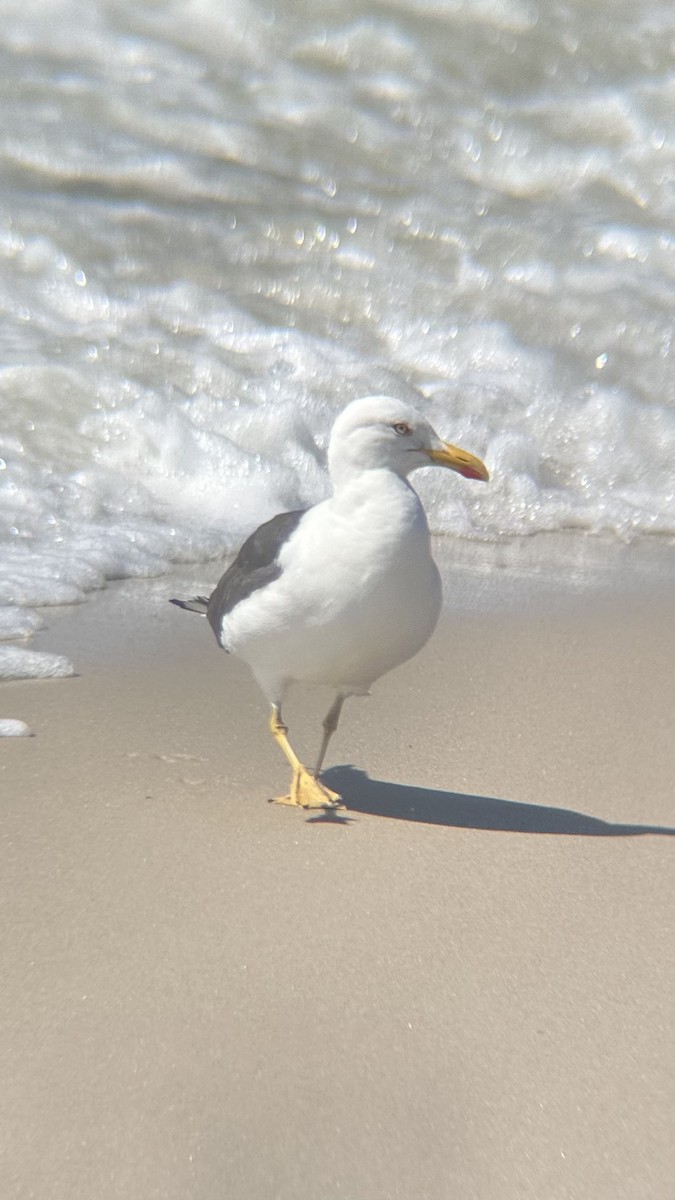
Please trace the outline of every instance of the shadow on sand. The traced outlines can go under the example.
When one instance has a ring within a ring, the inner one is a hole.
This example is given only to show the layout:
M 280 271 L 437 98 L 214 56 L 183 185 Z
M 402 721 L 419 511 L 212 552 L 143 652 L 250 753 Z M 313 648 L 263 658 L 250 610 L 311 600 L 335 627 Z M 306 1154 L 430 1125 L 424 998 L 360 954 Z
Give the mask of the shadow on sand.
M 505 832 L 593 837 L 623 837 L 649 834 L 675 837 L 675 828 L 648 825 L 614 824 L 572 810 L 400 784 L 369 778 L 366 773 L 351 766 L 340 766 L 328 769 L 321 777 L 328 785 L 342 795 L 347 811 L 333 814 L 329 812 L 308 819 L 315 823 L 347 824 L 354 813 L 361 813 L 401 820 L 459 828 Z

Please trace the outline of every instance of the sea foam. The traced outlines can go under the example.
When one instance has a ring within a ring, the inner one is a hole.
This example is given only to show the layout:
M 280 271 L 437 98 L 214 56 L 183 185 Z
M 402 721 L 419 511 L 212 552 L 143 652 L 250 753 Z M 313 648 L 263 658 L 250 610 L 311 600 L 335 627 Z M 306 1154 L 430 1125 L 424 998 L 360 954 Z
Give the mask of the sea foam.
M 31 736 L 31 731 L 27 724 L 21 720 L 6 718 L 7 719 L 0 718 L 0 737 L 22 737 Z
M 0 679 L 9 680 L 50 678 L 72 676 L 75 672 L 72 662 L 64 656 L 46 652 L 39 652 L 13 646 L 1 646 L 0 651 Z
M 435 534 L 484 541 L 566 530 L 625 541 L 652 535 L 675 537 L 675 395 L 672 364 L 672 293 L 675 265 L 668 180 L 675 161 L 665 43 L 655 33 L 669 17 L 667 0 L 652 0 L 608 23 L 600 0 L 550 22 L 522 0 L 485 4 L 366 3 L 356 18 L 347 0 L 272 17 L 245 0 L 226 10 L 214 0 L 181 11 L 78 0 L 11 6 L 0 35 L 8 54 L 0 165 L 13 190 L 0 200 L 0 583 L 0 637 L 25 638 L 38 619 L 17 611 L 80 602 L 111 578 L 162 575 L 175 563 L 226 557 L 256 524 L 278 511 L 311 504 L 326 494 L 325 451 L 332 421 L 350 398 L 385 392 L 420 405 L 442 435 L 485 458 L 493 477 L 485 487 L 431 470 L 415 476 Z

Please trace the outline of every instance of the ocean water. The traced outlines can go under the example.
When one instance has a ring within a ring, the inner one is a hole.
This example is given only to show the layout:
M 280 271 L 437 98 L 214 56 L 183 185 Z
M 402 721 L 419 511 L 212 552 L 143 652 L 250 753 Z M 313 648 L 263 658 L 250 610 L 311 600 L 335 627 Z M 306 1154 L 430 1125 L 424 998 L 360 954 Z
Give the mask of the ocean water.
M 675 537 L 675 376 L 672 343 L 675 294 L 675 8 L 663 0 L 380 0 L 265 3 L 252 0 L 4 0 L 0 43 L 0 637 L 27 639 L 40 622 L 40 606 L 78 602 L 107 579 L 162 574 L 173 564 L 223 556 L 255 525 L 280 510 L 311 503 L 326 494 L 324 453 L 332 420 L 349 398 L 381 391 L 412 400 L 427 412 L 441 434 L 484 457 L 494 476 L 487 487 L 431 470 L 415 477 L 436 533 L 466 540 L 514 539 L 545 531 L 618 539 Z M 39 664 L 14 645 L 4 674 L 64 673 L 69 663 L 49 655 Z

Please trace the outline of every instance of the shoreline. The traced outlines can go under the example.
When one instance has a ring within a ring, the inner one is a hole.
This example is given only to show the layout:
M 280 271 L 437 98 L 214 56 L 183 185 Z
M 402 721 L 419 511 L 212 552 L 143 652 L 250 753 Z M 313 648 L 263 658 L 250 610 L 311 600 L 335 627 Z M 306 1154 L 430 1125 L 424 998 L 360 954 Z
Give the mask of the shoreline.
M 515 608 L 551 605 L 565 609 L 580 596 L 590 596 L 592 600 L 619 592 L 624 598 L 631 594 L 659 594 L 675 584 L 675 541 L 665 536 L 642 537 L 630 542 L 566 532 L 536 533 L 530 537 L 504 538 L 498 542 L 436 536 L 432 539 L 435 557 L 444 583 L 444 616 L 507 612 Z M 89 628 L 99 617 L 89 612 L 91 605 L 131 605 L 165 599 L 173 588 L 200 591 L 213 587 L 234 556 L 229 556 L 175 565 L 168 571 L 156 576 L 108 580 L 103 587 L 87 593 L 80 604 L 42 606 L 35 610 L 42 622 L 28 636 L 0 642 L 0 647 L 24 649 L 53 654 L 63 632 L 67 646 L 77 646 L 78 626 L 86 646 Z
M 10 1148 L 0 1190 L 18 1200 L 37 1194 L 56 1200 L 115 1200 L 135 1195 L 173 1200 L 270 1200 L 417 1198 L 635 1200 L 635 1195 L 666 1195 L 675 1171 L 672 1030 L 675 821 L 673 740 L 672 609 L 668 572 L 583 571 L 562 591 L 558 581 L 500 569 L 496 580 L 477 561 L 455 570 L 457 613 L 446 612 L 424 652 L 380 681 L 369 700 L 350 700 L 332 744 L 326 780 L 345 794 L 346 811 L 339 820 L 266 803 L 287 784 L 287 766 L 266 730 L 266 706 L 244 665 L 220 652 L 204 621 L 169 606 L 167 598 L 218 577 L 219 564 L 184 568 L 171 577 L 115 584 L 76 609 L 64 610 L 31 642 L 74 658 L 76 678 L 5 683 L 6 714 L 26 720 L 36 737 L 5 739 L 1 761 L 4 913 L 10 950 L 3 982 L 3 1123 Z M 297 690 L 286 710 L 293 743 L 312 759 L 326 695 Z M 495 609 L 495 589 L 507 580 L 508 602 Z

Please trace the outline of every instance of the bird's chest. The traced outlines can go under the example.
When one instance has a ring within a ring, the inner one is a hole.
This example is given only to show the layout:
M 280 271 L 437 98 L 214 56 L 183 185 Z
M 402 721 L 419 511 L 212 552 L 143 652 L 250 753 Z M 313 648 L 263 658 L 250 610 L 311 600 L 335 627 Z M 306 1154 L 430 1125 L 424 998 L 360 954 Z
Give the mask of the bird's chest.
M 402 490 L 397 496 L 395 489 L 374 505 L 366 494 L 363 504 L 320 505 L 309 513 L 300 526 L 302 537 L 291 538 L 279 560 L 281 576 L 238 606 L 224 625 L 224 643 L 244 656 L 264 675 L 273 663 L 278 677 L 326 683 L 350 693 L 366 692 L 374 680 L 418 651 L 433 631 L 441 606 L 440 580 L 430 552 L 428 526 L 417 497 Z
M 333 510 L 328 538 L 317 522 L 316 536 L 306 543 L 307 553 L 295 566 L 302 573 L 307 595 L 313 597 L 316 619 L 321 622 L 334 620 L 343 615 L 356 625 L 372 630 L 378 620 L 394 624 L 435 621 L 440 601 L 438 574 L 430 552 L 428 527 L 424 513 L 414 493 L 403 492 L 374 498 L 365 496 Z

